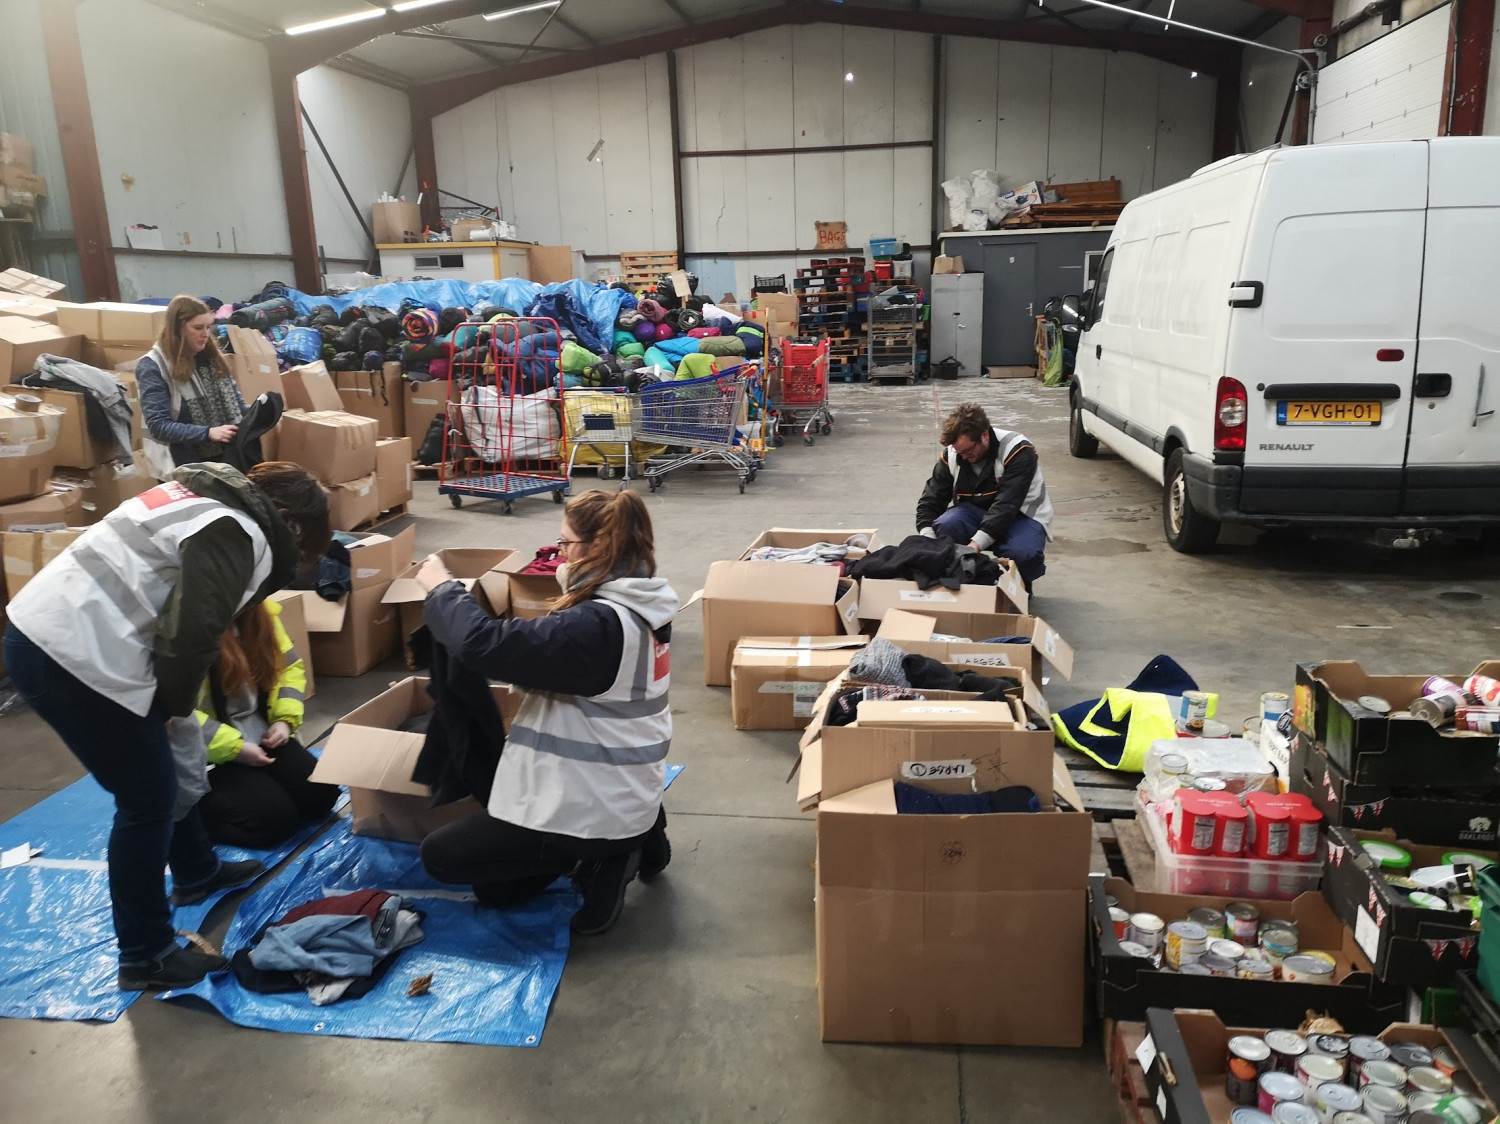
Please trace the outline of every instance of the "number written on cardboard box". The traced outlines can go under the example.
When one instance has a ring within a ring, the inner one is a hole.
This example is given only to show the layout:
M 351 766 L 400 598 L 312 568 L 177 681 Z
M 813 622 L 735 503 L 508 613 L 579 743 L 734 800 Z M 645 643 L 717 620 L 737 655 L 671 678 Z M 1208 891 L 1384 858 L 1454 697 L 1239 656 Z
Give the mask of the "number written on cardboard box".
M 972 778 L 977 771 L 972 760 L 963 759 L 959 760 L 925 761 L 915 761 L 903 762 L 901 776 L 905 779 L 923 779 Z

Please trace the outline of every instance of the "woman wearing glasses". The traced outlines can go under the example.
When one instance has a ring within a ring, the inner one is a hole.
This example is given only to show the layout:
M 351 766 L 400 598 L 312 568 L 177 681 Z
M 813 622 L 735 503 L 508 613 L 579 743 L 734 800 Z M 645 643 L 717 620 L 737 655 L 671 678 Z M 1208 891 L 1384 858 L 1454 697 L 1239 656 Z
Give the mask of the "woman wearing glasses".
M 650 881 L 670 860 L 662 798 L 672 722 L 668 700 L 670 623 L 679 605 L 676 593 L 655 571 L 652 525 L 644 502 L 634 493 L 592 491 L 569 503 L 559 536 L 565 591 L 549 616 L 528 620 L 491 619 L 435 555 L 427 560 L 416 577 L 428 592 L 424 615 L 435 640 L 473 672 L 521 688 L 526 695 L 510 729 L 487 800 L 487 809 L 439 829 L 424 839 L 420 855 L 428 872 L 444 883 L 472 884 L 479 899 L 501 908 L 524 902 L 564 875 L 572 876 L 585 900 L 572 922 L 573 932 L 587 935 L 606 932 L 620 916 L 627 884 L 637 875 Z

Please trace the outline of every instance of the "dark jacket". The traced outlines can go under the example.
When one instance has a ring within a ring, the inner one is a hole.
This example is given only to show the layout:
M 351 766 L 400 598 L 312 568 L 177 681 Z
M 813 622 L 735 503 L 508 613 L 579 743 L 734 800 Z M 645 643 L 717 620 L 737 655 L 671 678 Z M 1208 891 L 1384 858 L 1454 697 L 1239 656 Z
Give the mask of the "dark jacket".
M 951 504 L 959 502 L 973 503 L 988 509 L 979 529 L 993 541 L 1000 540 L 1021 511 L 1038 466 L 1037 454 L 1029 441 L 1015 448 L 1004 466 L 997 463 L 1000 442 L 992 426 L 990 430 L 990 448 L 986 457 L 975 465 L 960 459 L 956 485 L 945 456 L 940 456 L 917 504 L 916 525 L 919 532 L 931 526 Z
M 170 391 L 166 382 L 166 375 L 152 358 L 146 356 L 138 361 L 135 372 L 140 399 L 143 422 L 153 437 L 168 444 L 175 463 L 180 465 L 201 460 L 201 447 L 210 443 L 208 426 L 198 425 L 189 420 L 186 403 L 180 408 L 177 417 L 172 416 Z M 231 381 L 243 415 L 245 404 L 236 384 Z M 239 415 L 224 420 L 221 424 L 239 424 Z

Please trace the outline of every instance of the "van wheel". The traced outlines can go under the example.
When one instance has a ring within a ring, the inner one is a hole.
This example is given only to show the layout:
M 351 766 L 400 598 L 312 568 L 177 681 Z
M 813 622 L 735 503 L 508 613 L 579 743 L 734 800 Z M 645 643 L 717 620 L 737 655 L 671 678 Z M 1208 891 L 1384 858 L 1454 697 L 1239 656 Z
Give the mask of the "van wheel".
M 1220 523 L 1200 513 L 1193 507 L 1187 486 L 1184 466 L 1185 452 L 1179 448 L 1174 450 L 1167 461 L 1163 489 L 1163 530 L 1168 543 L 1177 551 L 1190 554 L 1204 551 L 1215 545 L 1220 529 Z
M 1069 450 L 1072 456 L 1082 459 L 1090 459 L 1097 455 L 1099 447 L 1098 439 L 1087 433 L 1083 425 L 1082 410 L 1076 390 L 1070 395 L 1069 438 Z

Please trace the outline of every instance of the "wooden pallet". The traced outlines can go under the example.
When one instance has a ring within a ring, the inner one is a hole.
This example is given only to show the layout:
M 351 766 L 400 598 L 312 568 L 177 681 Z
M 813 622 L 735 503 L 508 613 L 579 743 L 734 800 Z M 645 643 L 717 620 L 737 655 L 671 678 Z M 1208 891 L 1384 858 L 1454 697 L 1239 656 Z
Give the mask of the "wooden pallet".
M 1025 214 L 1014 215 L 1003 220 L 1000 224 L 1002 228 L 1034 228 L 1038 227 L 1095 226 L 1116 223 L 1125 203 L 1091 202 L 1075 203 L 1033 204 Z
M 655 251 L 625 253 L 621 254 L 621 272 L 623 280 L 632 288 L 650 286 L 656 282 L 664 275 L 671 274 L 679 269 L 677 254 L 673 251 Z
M 380 513 L 373 519 L 361 524 L 355 529 L 355 533 L 370 533 L 376 531 L 390 523 L 409 514 L 409 503 L 403 503 Z
M 1112 178 L 1100 181 L 1083 181 L 1071 183 L 1049 183 L 1046 188 L 1050 192 L 1056 192 L 1060 200 L 1067 203 L 1115 203 L 1123 201 L 1122 186 L 1120 180 Z
M 1136 1050 L 1146 1038 L 1145 1023 L 1124 1021 L 1112 1022 L 1106 1025 L 1109 1069 L 1112 1082 L 1116 1091 L 1122 1124 L 1160 1124 L 1160 1119 L 1153 1106 L 1144 1072 L 1136 1058 Z
M 1091 813 L 1096 820 L 1102 821 L 1120 818 L 1133 818 L 1135 814 L 1135 789 L 1140 779 L 1138 774 L 1120 772 L 1104 769 L 1091 759 L 1075 750 L 1059 745 L 1055 751 L 1081 796 L 1083 809 Z

